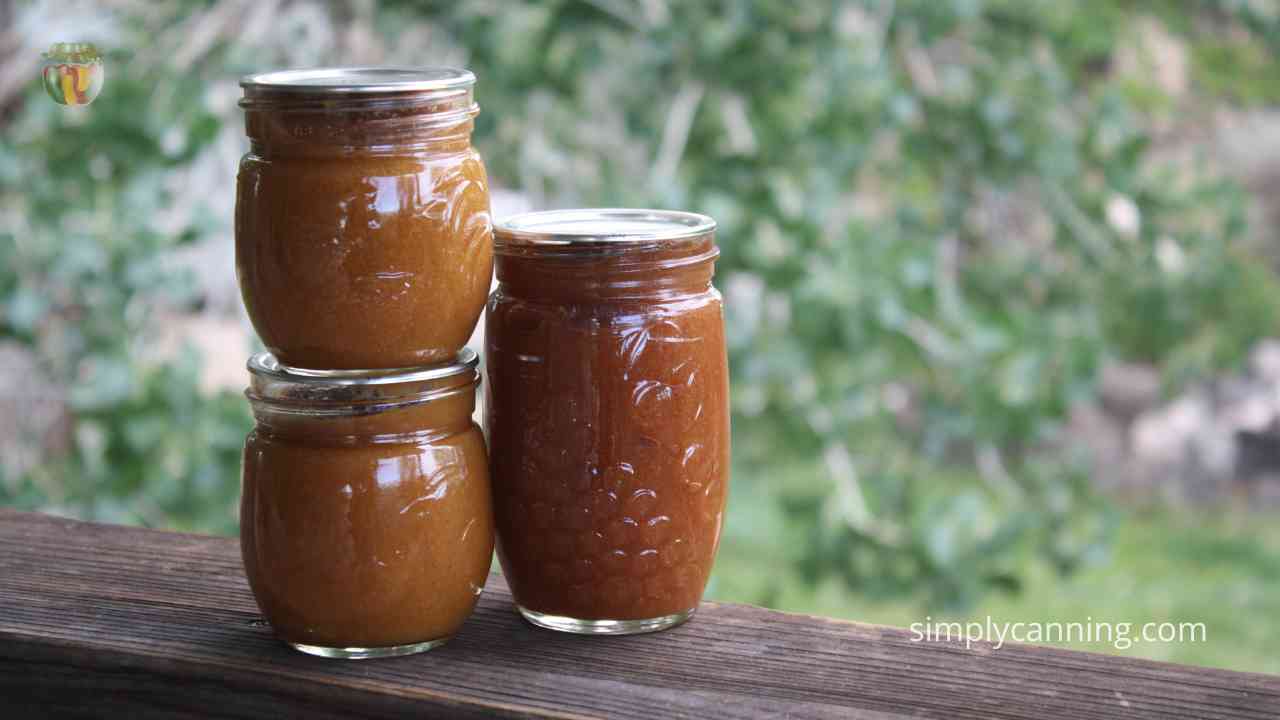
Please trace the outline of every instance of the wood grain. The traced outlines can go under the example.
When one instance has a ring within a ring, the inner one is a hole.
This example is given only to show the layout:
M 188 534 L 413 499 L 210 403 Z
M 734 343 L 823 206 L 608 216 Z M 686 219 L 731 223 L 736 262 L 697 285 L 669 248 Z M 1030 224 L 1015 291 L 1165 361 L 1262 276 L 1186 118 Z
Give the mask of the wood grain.
M 492 576 L 478 610 L 454 641 L 439 650 L 407 658 L 354 662 L 329 661 L 297 654 L 276 641 L 261 621 L 242 574 L 235 540 L 93 524 L 0 510 L 0 717 L 261 717 L 273 715 L 314 718 L 431 716 L 568 718 L 751 717 L 896 719 L 905 718 L 1033 718 L 1037 720 L 1119 718 L 1275 720 L 1280 717 L 1280 678 L 1028 646 L 988 646 L 913 642 L 907 630 L 786 614 L 740 605 L 704 604 L 694 621 L 665 633 L 624 638 L 582 638 L 533 629 L 515 615 L 502 577 Z

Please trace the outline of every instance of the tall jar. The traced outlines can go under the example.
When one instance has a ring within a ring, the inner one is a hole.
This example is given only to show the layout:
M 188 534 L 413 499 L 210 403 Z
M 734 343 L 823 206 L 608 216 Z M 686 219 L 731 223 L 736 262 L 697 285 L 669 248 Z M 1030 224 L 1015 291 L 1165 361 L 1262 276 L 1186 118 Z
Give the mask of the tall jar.
M 721 296 L 711 284 L 717 250 L 712 219 L 691 213 L 638 210 L 576 210 L 524 214 L 499 224 L 495 231 L 498 286 L 489 301 L 486 323 L 486 422 L 494 487 L 499 558 L 520 612 L 534 625 L 567 632 L 621 634 L 661 630 L 690 618 L 701 599 L 716 553 L 728 489 L 730 433 L 728 379 Z
M 280 363 L 293 368 L 338 369 L 409 367 L 450 360 L 463 346 L 476 326 L 491 284 L 492 232 L 486 170 L 470 139 L 477 108 L 473 98 L 474 75 L 461 69 L 383 67 L 281 71 L 246 77 L 241 83 L 250 150 L 241 163 L 238 178 L 236 216 L 236 267 L 245 306 L 259 337 Z
M 478 379 L 476 353 L 467 349 L 453 362 L 411 372 L 362 371 L 301 373 L 282 367 L 272 355 L 263 352 L 250 359 L 251 386 L 247 392 L 257 422 L 244 447 L 241 512 L 241 546 L 246 575 L 261 611 L 280 638 L 300 651 L 328 657 L 357 658 L 399 655 L 431 649 L 450 638 L 472 611 L 488 577 L 494 544 L 490 487 L 483 436 L 472 420 Z

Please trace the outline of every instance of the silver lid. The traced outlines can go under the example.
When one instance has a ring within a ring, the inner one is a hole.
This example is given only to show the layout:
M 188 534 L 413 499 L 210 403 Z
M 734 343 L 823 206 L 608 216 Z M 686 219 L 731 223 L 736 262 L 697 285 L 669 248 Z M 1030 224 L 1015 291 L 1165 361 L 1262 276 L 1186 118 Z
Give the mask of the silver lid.
M 465 69 L 448 67 L 375 66 L 292 69 L 247 75 L 239 82 L 242 88 L 309 94 L 367 94 L 463 90 L 473 86 L 476 79 L 473 73 Z
M 353 370 L 312 370 L 283 366 L 271 352 L 261 352 L 253 355 L 246 364 L 251 376 L 248 394 L 251 399 L 278 402 L 300 401 L 309 402 L 344 402 L 353 403 L 406 401 L 420 399 L 433 399 L 438 395 L 453 394 L 459 387 L 469 387 L 478 381 L 478 354 L 470 348 L 463 348 L 452 362 L 412 368 Z M 457 384 L 443 384 L 439 381 L 459 377 Z
M 715 231 L 716 222 L 708 216 L 690 212 L 662 210 L 602 208 L 541 211 L 516 215 L 497 222 L 494 229 L 496 242 L 544 245 L 562 245 L 646 242 L 686 239 L 704 236 Z

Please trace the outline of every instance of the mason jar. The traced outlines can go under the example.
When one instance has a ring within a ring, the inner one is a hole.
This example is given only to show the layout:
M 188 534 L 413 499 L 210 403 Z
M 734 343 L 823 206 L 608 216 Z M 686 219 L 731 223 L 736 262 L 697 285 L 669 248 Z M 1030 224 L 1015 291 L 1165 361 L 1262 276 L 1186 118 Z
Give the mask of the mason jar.
M 264 344 L 285 367 L 317 369 L 397 368 L 447 361 L 461 349 L 476 326 L 491 284 L 493 243 L 486 169 L 470 138 L 478 108 L 473 98 L 474 74 L 462 69 L 365 67 L 280 71 L 246 77 L 241 83 L 249 148 L 239 167 L 235 224 L 237 273 L 247 313 Z
M 729 391 L 721 296 L 711 284 L 717 251 L 711 218 L 684 212 L 604 209 L 529 213 L 500 223 L 494 231 L 498 286 L 490 297 L 486 321 L 486 423 L 494 488 L 498 555 L 520 613 L 534 625 L 567 632 L 621 634 L 662 630 L 692 616 L 706 586 L 718 545 L 729 482 Z
M 472 420 L 478 376 L 475 351 L 465 350 L 453 362 L 414 371 L 373 371 L 297 372 L 284 367 L 269 352 L 253 356 L 248 363 L 252 381 L 247 392 L 257 422 L 244 447 L 241 511 L 241 545 L 246 576 L 262 613 L 280 638 L 302 652 L 336 658 L 365 658 L 407 654 L 430 649 L 450 638 L 472 611 L 488 577 L 494 542 L 489 478 L 483 435 Z

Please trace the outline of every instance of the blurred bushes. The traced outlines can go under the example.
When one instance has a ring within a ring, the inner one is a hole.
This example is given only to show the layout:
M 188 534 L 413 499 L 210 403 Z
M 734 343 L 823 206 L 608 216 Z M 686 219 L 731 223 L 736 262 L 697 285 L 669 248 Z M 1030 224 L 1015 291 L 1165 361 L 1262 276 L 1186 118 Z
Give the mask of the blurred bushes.
M 173 228 L 174 206 L 194 201 L 173 171 L 190 164 L 212 140 L 224 121 L 207 109 L 201 83 L 177 80 L 167 66 L 140 68 L 121 52 L 107 53 L 109 99 L 72 111 L 43 100 L 31 90 L 5 127 L 0 149 L 0 200 L 4 209 L 0 237 L 0 340 L 20 343 L 33 353 L 40 370 L 19 380 L 60 398 L 73 420 L 68 427 L 28 428 L 18 418 L 14 426 L 31 437 L 9 435 L 5 441 L 66 447 L 32 469 L 0 468 L 0 502 L 102 520 L 226 531 L 235 529 L 239 450 L 250 418 L 241 398 L 231 392 L 209 395 L 200 390 L 200 359 L 190 347 L 176 354 L 159 352 L 156 314 L 192 310 L 201 303 L 193 277 L 167 262 L 173 250 L 191 244 L 228 219 L 194 216 Z
M 1000 0 L 911 0 L 832 3 L 734 2 L 558 2 L 535 3 L 382 3 L 375 23 L 388 45 L 426 22 L 444 31 L 480 77 L 477 139 L 499 184 L 531 193 L 539 204 L 649 205 L 703 210 L 719 221 L 733 376 L 735 483 L 729 528 L 769 507 L 793 571 L 777 579 L 837 577 L 873 595 L 923 591 L 940 604 L 964 604 L 990 588 L 1016 589 L 1028 561 L 1068 571 L 1104 551 L 1111 516 L 1087 483 L 1088 460 L 1063 453 L 1056 434 L 1072 402 L 1090 396 L 1099 364 L 1113 357 L 1156 362 L 1176 381 L 1232 364 L 1276 325 L 1277 277 L 1242 249 L 1243 199 L 1235 188 L 1186 167 L 1166 168 L 1149 161 L 1153 117 L 1179 106 L 1156 87 L 1111 71 L 1119 48 L 1134 45 L 1141 3 Z M 148 365 L 143 341 L 154 304 L 191 305 L 186 283 L 153 269 L 157 255 L 207 229 L 158 234 L 146 221 L 173 199 L 159 183 L 165 170 L 189 161 L 223 118 L 209 114 L 189 78 L 160 113 L 108 112 L 102 99 L 73 123 L 40 97 L 35 80 L 0 149 L 3 201 L 29 225 L 0 229 L 0 334 L 35 348 L 75 399 L 76 433 L 100 438 L 8 484 L 1 502 L 55 503 L 87 515 L 112 504 L 156 507 L 135 520 L 221 529 L 237 482 L 235 446 L 247 419 L 236 397 L 199 395 L 193 359 Z M 1254 3 L 1145 5 L 1210 65 L 1196 71 L 1224 76 L 1205 24 L 1228 26 L 1274 60 L 1277 20 Z M 180 84 L 160 66 L 131 77 L 109 62 L 108 94 L 146 93 Z M 197 75 L 239 71 L 253 56 L 228 36 Z M 161 139 L 181 127 L 182 152 L 169 152 Z M 89 146 L 109 162 L 85 162 Z

